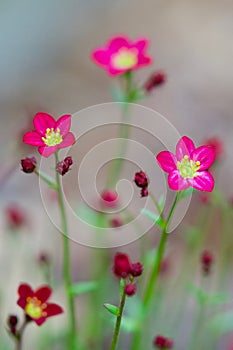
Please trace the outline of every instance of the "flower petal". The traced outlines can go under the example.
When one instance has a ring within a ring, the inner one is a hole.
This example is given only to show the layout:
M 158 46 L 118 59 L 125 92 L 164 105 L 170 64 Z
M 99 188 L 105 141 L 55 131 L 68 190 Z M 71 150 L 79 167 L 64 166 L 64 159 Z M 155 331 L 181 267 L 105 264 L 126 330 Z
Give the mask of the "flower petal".
M 29 285 L 25 283 L 24 285 L 24 283 L 20 285 L 18 289 L 18 293 L 20 297 L 26 297 L 24 298 L 30 297 L 34 295 L 34 292 L 30 286 L 31 285 Z
M 131 46 L 137 48 L 139 52 L 142 51 L 147 48 L 148 44 L 149 44 L 149 40 L 145 38 L 146 39 L 139 39 Z
M 55 316 L 56 315 L 60 314 L 64 312 L 62 308 L 58 305 L 57 304 L 49 303 L 48 305 L 47 303 L 47 307 L 43 310 L 47 313 L 47 317 Z
M 35 291 L 35 295 L 42 303 L 46 302 L 49 298 L 52 292 L 52 289 L 49 287 L 47 286 L 43 286 L 41 287 Z
M 35 131 L 31 131 L 33 132 L 27 132 L 23 137 L 23 142 L 30 145 L 35 146 L 40 146 L 44 145 L 44 143 L 42 139 L 42 136 Z
M 142 55 L 139 55 L 138 58 L 138 62 L 136 67 L 139 68 L 139 67 L 151 64 L 153 61 L 153 59 L 151 57 Z
M 212 175 L 207 171 L 202 171 L 197 173 L 199 174 L 193 178 L 192 181 L 192 187 L 196 189 L 201 191 L 212 192 L 212 191 L 214 187 L 214 179 Z
M 75 135 L 74 137 L 73 133 L 69 132 L 64 138 L 62 142 L 58 145 L 57 145 L 59 149 L 61 148 L 65 148 L 70 146 L 74 144 L 76 142 Z
M 125 47 L 129 48 L 131 46 L 127 37 L 125 36 L 118 36 L 120 37 L 115 37 L 110 40 L 108 44 L 108 48 L 112 53 L 118 51 L 120 48 Z
M 185 155 L 188 155 L 190 158 L 191 153 L 194 151 L 195 147 L 195 146 L 192 140 L 186 136 L 183 136 L 178 142 L 176 148 L 176 156 L 179 161 L 183 159 Z
M 43 136 L 45 135 L 47 127 L 48 128 L 54 128 L 55 126 L 56 121 L 55 120 L 52 116 L 48 114 L 43 112 L 40 112 L 36 114 L 33 121 L 36 131 Z
M 178 191 L 187 189 L 190 185 L 188 181 L 181 176 L 178 170 L 173 170 L 175 171 L 170 172 L 168 176 L 168 182 L 170 189 Z
M 199 160 L 200 164 L 199 170 L 205 170 L 209 168 L 213 163 L 215 159 L 215 153 L 214 149 L 210 146 L 200 146 L 194 150 L 192 154 L 192 158 L 195 162 Z
M 61 135 L 64 136 L 69 132 L 71 125 L 71 117 L 73 116 L 69 115 L 63 115 L 65 116 L 61 116 L 57 121 L 55 125 L 55 129 L 59 128 L 60 130 Z
M 108 66 L 110 59 L 110 55 L 109 51 L 104 48 L 100 48 L 102 49 L 98 49 L 92 52 L 91 57 L 94 62 L 95 63 L 101 66 Z
M 166 172 L 170 172 L 177 169 L 176 162 L 176 158 L 173 153 L 172 153 L 168 151 L 161 151 L 156 157 L 158 163 L 161 168 Z
M 40 326 L 46 321 L 46 317 L 42 317 L 38 318 L 37 319 L 35 318 L 30 318 L 39 326 Z
M 56 146 L 43 146 L 38 148 L 39 153 L 43 156 L 47 158 L 51 155 L 57 151 L 58 147 L 58 145 L 54 145 Z

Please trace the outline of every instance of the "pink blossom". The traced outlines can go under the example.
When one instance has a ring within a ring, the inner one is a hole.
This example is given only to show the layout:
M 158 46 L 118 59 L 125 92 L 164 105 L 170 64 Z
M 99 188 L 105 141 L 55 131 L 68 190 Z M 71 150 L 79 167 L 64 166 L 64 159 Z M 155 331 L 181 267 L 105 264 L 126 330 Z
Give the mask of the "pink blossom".
M 168 181 L 169 187 L 173 190 L 184 190 L 190 187 L 192 187 L 198 190 L 210 192 L 214 189 L 214 178 L 208 170 L 215 160 L 215 153 L 212 147 L 208 146 L 202 146 L 195 148 L 193 141 L 186 136 L 183 136 L 176 145 L 176 155 L 168 151 L 162 151 L 156 157 L 159 165 L 164 171 L 168 173 Z
M 99 47 L 92 52 L 91 57 L 94 62 L 95 63 L 105 69 L 110 76 L 115 76 L 120 75 L 132 70 L 136 70 L 144 66 L 150 65 L 152 62 L 152 58 L 146 55 L 145 51 L 146 51 L 149 41 L 145 38 L 139 39 L 135 41 L 132 41 L 125 36 L 116 36 L 109 40 L 106 46 L 102 47 Z
M 71 115 L 64 115 L 60 117 L 57 121 L 51 116 L 47 113 L 40 112 L 35 115 L 33 122 L 35 130 L 30 132 L 26 133 L 23 138 L 23 142 L 30 145 L 38 147 L 38 150 L 41 155 L 45 157 L 48 157 L 59 149 L 69 147 L 75 143 L 75 139 L 74 135 L 70 132 L 71 120 Z

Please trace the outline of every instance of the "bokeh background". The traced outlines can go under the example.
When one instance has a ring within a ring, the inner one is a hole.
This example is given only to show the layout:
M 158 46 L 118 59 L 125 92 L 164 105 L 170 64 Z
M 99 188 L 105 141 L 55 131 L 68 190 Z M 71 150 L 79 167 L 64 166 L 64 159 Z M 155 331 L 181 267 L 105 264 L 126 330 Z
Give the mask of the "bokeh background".
M 150 40 L 150 53 L 154 58 L 154 65 L 138 72 L 137 79 L 143 83 L 151 72 L 160 69 L 166 72 L 168 82 L 141 103 L 165 116 L 181 134 L 185 134 L 195 139 L 199 143 L 208 136 L 218 136 L 224 144 L 224 154 L 218 171 L 217 186 L 230 199 L 233 195 L 232 183 L 233 169 L 233 136 L 232 98 L 233 84 L 232 60 L 233 56 L 232 40 L 233 28 L 233 2 L 228 0 L 175 0 L 171 1 L 165 0 L 121 0 L 117 1 L 97 0 L 90 1 L 52 0 L 48 2 L 32 0 L 12 1 L 0 0 L 0 6 L 0 136 L 0 194 L 1 242 L 0 246 L 1 286 L 1 325 L 0 336 L 2 340 L 1 349 L 10 349 L 4 327 L 5 320 L 9 312 L 20 312 L 15 305 L 17 285 L 21 281 L 28 281 L 35 284 L 43 283 L 45 277 L 37 265 L 37 258 L 41 251 L 48 251 L 56 267 L 54 271 L 59 277 L 61 269 L 61 253 L 60 238 L 45 212 L 41 200 L 37 179 L 27 176 L 20 171 L 19 160 L 24 156 L 32 154 L 31 149 L 24 146 L 21 141 L 24 130 L 28 130 L 35 112 L 43 110 L 55 116 L 67 113 L 73 114 L 82 109 L 97 104 L 112 101 L 111 88 L 114 81 L 90 61 L 90 53 L 93 48 L 104 44 L 110 36 L 123 33 L 132 38 L 147 36 Z M 90 273 L 85 263 L 92 255 L 93 249 L 79 245 L 72 244 L 74 279 L 88 279 Z M 17 234 L 11 232 L 7 224 L 6 208 L 13 205 L 20 207 L 26 213 L 27 221 Z M 219 341 L 219 349 L 228 349 L 230 335 Z M 126 247 L 134 256 L 138 255 L 136 243 Z M 62 324 L 57 320 L 51 320 L 51 327 L 57 330 Z M 53 296 L 59 300 L 63 300 L 62 290 Z M 26 336 L 27 349 L 31 349 L 31 337 Z M 195 214 L 199 204 L 194 202 L 191 211 Z M 42 331 L 34 328 L 30 332 L 36 336 Z M 173 237 L 175 248 L 179 242 Z M 186 349 L 184 344 L 177 349 Z M 194 216 L 188 219 L 194 222 Z M 81 270 L 75 267 L 82 266 Z

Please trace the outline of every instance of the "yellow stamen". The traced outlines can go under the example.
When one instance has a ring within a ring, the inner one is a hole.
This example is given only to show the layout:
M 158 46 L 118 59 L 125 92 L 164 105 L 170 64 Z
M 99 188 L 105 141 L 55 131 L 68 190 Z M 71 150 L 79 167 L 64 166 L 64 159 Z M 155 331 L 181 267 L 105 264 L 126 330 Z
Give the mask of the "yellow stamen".
M 112 55 L 112 65 L 117 69 L 131 69 L 137 64 L 138 60 L 138 50 L 135 48 L 129 48 L 123 47 L 116 53 Z
M 45 137 L 42 137 L 42 139 L 47 146 L 54 146 L 60 144 L 63 140 L 63 139 L 60 133 L 60 129 L 58 127 L 55 131 L 54 128 L 47 128 L 46 131 Z

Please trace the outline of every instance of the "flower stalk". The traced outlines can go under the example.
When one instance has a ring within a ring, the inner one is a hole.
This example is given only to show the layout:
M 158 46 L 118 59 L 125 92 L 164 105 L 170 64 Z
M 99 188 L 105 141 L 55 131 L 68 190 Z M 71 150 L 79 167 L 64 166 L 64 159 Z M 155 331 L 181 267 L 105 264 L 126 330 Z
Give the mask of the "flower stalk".
M 75 306 L 74 297 L 70 292 L 72 284 L 72 280 L 70 264 L 70 251 L 69 247 L 68 228 L 66 215 L 63 195 L 60 178 L 59 172 L 56 172 L 56 179 L 58 195 L 59 204 L 61 217 L 62 230 L 63 242 L 63 275 L 64 281 L 67 300 L 69 317 L 69 342 L 68 340 L 70 350 L 74 350 L 76 347 L 76 325 Z M 55 154 L 55 160 L 56 164 L 59 162 L 58 153 L 57 151 Z
M 156 253 L 154 262 L 152 270 L 150 275 L 148 281 L 145 291 L 142 304 L 143 310 L 142 314 L 140 318 L 146 317 L 148 310 L 153 294 L 153 292 L 157 282 L 166 246 L 168 235 L 168 231 L 169 225 L 175 210 L 177 204 L 179 200 L 179 197 L 181 192 L 177 192 L 173 203 L 169 213 L 167 219 L 162 221 L 162 232 L 157 252 Z M 136 350 L 140 348 L 141 330 L 142 329 L 138 329 L 135 333 L 132 341 L 132 345 L 131 349 Z M 143 323 L 141 319 L 138 323 L 140 328 Z M 156 208 L 157 210 L 157 206 L 154 202 Z
M 124 307 L 125 306 L 126 294 L 124 290 L 123 291 L 121 298 L 119 309 L 119 312 L 117 316 L 114 333 L 111 345 L 110 350 L 115 350 L 117 346 L 120 330 L 121 323 Z

